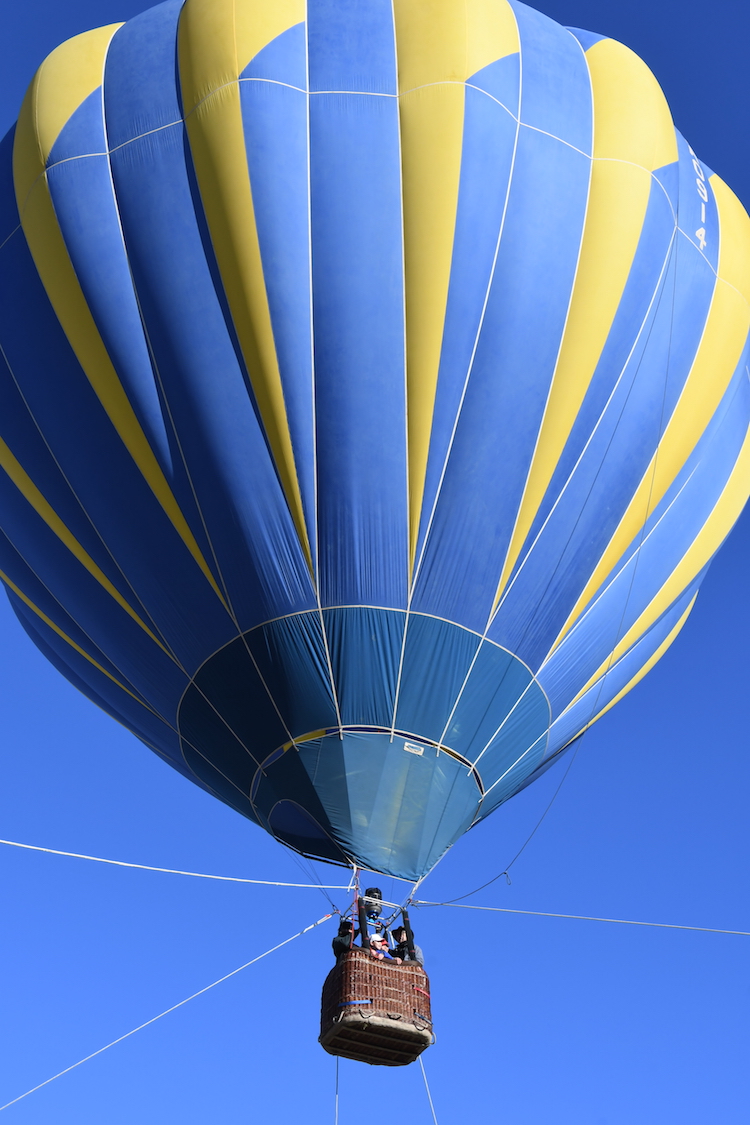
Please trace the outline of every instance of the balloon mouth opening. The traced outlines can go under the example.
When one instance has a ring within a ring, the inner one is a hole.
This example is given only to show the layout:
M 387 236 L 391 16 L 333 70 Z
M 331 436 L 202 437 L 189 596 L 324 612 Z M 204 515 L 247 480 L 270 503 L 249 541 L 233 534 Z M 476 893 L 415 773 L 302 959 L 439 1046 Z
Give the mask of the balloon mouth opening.
M 345 867 L 355 865 L 390 877 L 419 880 L 466 830 L 517 791 L 543 762 L 550 723 L 549 702 L 528 668 L 507 649 L 480 640 L 460 626 L 416 614 L 406 634 L 406 613 L 382 608 L 344 607 L 324 612 L 324 624 L 310 614 L 296 614 L 266 624 L 230 641 L 202 664 L 183 696 L 177 718 L 183 756 L 191 772 L 212 792 L 300 855 Z M 326 637 L 336 654 L 335 692 L 326 676 L 324 655 Z M 398 667 L 404 634 L 407 638 L 397 704 L 388 671 Z

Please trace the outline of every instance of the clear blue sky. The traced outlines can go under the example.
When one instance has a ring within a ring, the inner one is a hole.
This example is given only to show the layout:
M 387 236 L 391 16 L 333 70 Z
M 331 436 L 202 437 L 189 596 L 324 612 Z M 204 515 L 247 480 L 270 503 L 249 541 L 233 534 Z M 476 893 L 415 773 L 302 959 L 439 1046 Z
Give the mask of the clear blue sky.
M 419 911 L 413 922 L 431 974 L 438 1042 L 424 1057 L 440 1125 L 473 1120 L 514 1125 L 702 1125 L 750 1120 L 747 1070 L 750 1024 L 750 938 L 446 909 Z M 552 811 L 514 868 L 511 887 L 502 880 L 470 901 L 479 904 L 750 930 L 747 805 L 750 792 L 750 747 L 747 733 L 750 513 L 746 513 L 712 568 L 682 636 L 648 678 L 588 735 Z M 0 1105 L 321 917 L 329 908 L 321 892 L 252 888 L 116 868 L 0 847 L 0 979 L 2 983 Z M 32 646 L 1 599 L 0 698 L 2 709 L 0 837 L 165 867 L 307 882 L 290 852 L 185 781 L 64 682 Z M 17 1125 L 228 1125 L 265 1119 L 333 1123 L 334 1062 L 316 1045 L 319 989 L 330 967 L 331 922 L 6 1111 Z M 539 0 L 537 6 L 561 22 L 617 37 L 641 54 L 661 81 L 678 125 L 699 155 L 750 205 L 750 154 L 748 143 L 750 12 L 746 0 Z M 4 8 L 0 41 L 0 135 L 11 125 L 35 67 L 58 42 L 89 27 L 129 18 L 146 6 L 134 0 L 29 0 Z M 426 883 L 425 898 L 448 899 L 484 882 L 506 866 L 535 824 L 561 777 L 559 766 L 460 842 Z M 418 1067 L 395 1071 L 341 1064 L 341 1125 L 376 1116 L 428 1125 L 431 1119 Z M 334 868 L 318 868 L 324 882 L 339 882 Z

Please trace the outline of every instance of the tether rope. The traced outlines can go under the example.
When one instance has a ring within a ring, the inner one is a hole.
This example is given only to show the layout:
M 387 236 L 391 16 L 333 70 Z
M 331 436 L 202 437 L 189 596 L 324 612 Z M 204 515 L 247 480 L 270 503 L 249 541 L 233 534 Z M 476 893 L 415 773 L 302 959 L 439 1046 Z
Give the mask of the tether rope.
M 499 912 L 567 919 L 592 921 L 649 927 L 664 928 L 733 935 L 750 937 L 750 931 L 744 931 L 697 926 L 591 916 L 585 916 L 569 914 L 507 908 L 482 906 L 453 902 L 437 903 L 439 902 L 413 901 L 412 906 L 423 907 L 450 906 L 456 908 L 468 909 L 482 911 Z
M 188 997 L 158 1014 L 140 1025 L 61 1071 L 0 1107 L 0 1113 L 14 1104 L 107 1050 L 186 1004 L 193 999 L 203 994 L 274 952 L 328 920 L 333 915 L 329 914 L 261 954 Z
M 7 845 L 23 849 L 81 859 L 129 868 L 214 880 L 257 885 L 284 887 L 299 889 L 332 890 L 348 890 L 347 886 L 338 885 L 334 886 L 324 886 L 320 883 L 308 884 L 263 880 L 235 877 L 165 868 L 93 856 L 0 839 L 0 845 Z
M 429 1086 L 423 1061 L 421 1055 L 419 1057 L 419 1062 L 431 1111 L 434 1125 L 438 1125 L 437 1118 Z

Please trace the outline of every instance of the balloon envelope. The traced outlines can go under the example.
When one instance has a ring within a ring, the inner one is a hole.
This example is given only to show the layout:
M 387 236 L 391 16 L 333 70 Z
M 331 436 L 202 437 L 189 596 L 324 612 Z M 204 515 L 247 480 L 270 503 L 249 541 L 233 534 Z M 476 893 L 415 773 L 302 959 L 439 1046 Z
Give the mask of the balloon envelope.
M 735 197 L 677 133 L 656 80 L 631 51 L 610 39 L 560 26 L 516 0 L 307 0 L 171 0 L 124 24 L 95 30 L 62 44 L 42 65 L 0 154 L 0 467 L 0 570 L 13 606 L 31 638 L 67 678 L 184 774 L 301 853 L 410 878 L 422 876 L 460 835 L 532 780 L 655 664 L 685 622 L 709 562 L 748 498 L 750 221 Z

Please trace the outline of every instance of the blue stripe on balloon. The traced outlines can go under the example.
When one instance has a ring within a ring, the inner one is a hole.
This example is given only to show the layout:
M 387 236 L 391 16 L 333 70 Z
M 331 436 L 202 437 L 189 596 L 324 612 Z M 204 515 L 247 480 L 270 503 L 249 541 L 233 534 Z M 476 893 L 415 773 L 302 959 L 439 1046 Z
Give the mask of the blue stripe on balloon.
M 58 222 L 80 286 L 108 353 L 143 429 L 166 476 L 171 476 L 171 453 L 125 254 L 106 149 L 101 88 L 87 98 L 64 127 L 50 154 L 47 170 L 47 182 Z
M 452 624 L 412 613 L 408 620 L 399 690 L 398 706 L 394 727 L 407 733 L 413 732 L 437 742 L 441 740 L 445 727 L 481 639 L 475 634 Z
M 485 93 L 467 86 L 465 98 L 464 127 L 458 201 L 450 279 L 417 552 L 419 558 L 442 474 L 482 318 L 504 216 L 508 185 L 513 165 L 517 124 L 511 114 Z M 515 89 L 515 104 L 518 100 L 519 59 L 516 54 L 495 63 L 470 79 L 492 89 L 507 83 L 509 95 Z
M 557 718 L 550 727 L 547 760 L 579 734 L 638 673 L 666 639 L 685 611 L 699 588 L 707 569 L 707 566 L 646 633 L 608 672 L 605 678 L 592 686 L 579 701 Z
M 179 448 L 179 468 L 183 462 L 208 540 L 207 557 L 213 559 L 239 629 L 315 604 L 308 569 L 257 416 L 210 266 L 211 249 L 201 222 L 201 205 L 190 179 L 186 137 L 182 125 L 141 136 L 138 100 L 133 105 L 130 130 L 126 129 L 128 100 L 134 69 L 139 75 L 139 97 L 146 87 L 156 116 L 169 116 L 177 103 L 174 84 L 175 10 L 170 21 L 152 22 L 149 11 L 126 24 L 117 40 L 123 54 L 111 52 L 104 97 L 117 101 L 121 135 L 137 138 L 112 153 L 112 168 L 130 264 L 163 395 Z M 139 73 L 138 62 L 143 41 L 160 45 L 163 62 Z M 199 610 L 192 606 L 200 628 L 214 632 L 223 619 L 218 605 Z M 218 645 L 206 640 L 202 652 L 212 651 L 227 639 L 225 626 Z
M 673 245 L 669 268 L 657 293 L 657 300 L 630 361 L 622 368 L 627 349 L 636 343 L 631 326 L 641 306 L 654 294 L 655 279 L 674 229 L 672 213 L 658 185 L 652 192 L 644 232 L 618 314 L 570 438 L 510 580 L 490 635 L 500 643 L 513 645 L 533 667 L 540 661 L 557 635 L 613 533 L 643 475 L 686 382 L 702 334 L 715 282 L 711 268 L 682 236 Z
M 392 0 L 308 0 L 307 13 L 310 91 L 358 91 L 379 94 L 397 95 Z
M 581 45 L 569 31 L 538 11 L 514 0 L 510 0 L 518 25 L 520 41 L 522 85 L 521 119 L 524 124 L 559 138 L 591 156 L 593 142 L 593 122 L 590 74 Z M 562 191 L 564 181 L 557 181 L 558 186 Z
M 346 725 L 364 725 L 391 726 L 404 626 L 404 613 L 364 607 L 345 608 L 324 611 L 325 625 L 342 723 Z
M 240 87 L 244 130 L 254 209 L 273 333 L 293 451 L 307 524 L 315 550 L 315 490 L 312 339 L 311 334 L 311 287 L 308 176 L 308 121 L 306 93 L 275 82 L 243 81 Z M 296 55 L 302 46 L 302 63 L 304 67 L 304 44 L 296 27 L 279 38 L 289 39 L 288 52 Z M 258 58 L 278 43 L 274 41 Z
M 288 29 L 265 46 L 250 62 L 240 76 L 241 81 L 264 80 L 287 84 L 303 91 L 307 90 L 307 50 L 306 27 L 305 23 L 299 23 Z
M 323 605 L 362 603 L 398 607 L 405 603 L 408 560 L 406 478 L 403 291 L 400 166 L 398 113 L 395 99 L 357 94 L 333 94 L 311 98 L 312 243 L 319 514 L 319 562 Z
M 539 672 L 539 679 L 552 699 L 553 713 L 558 714 L 580 685 L 595 672 L 657 594 L 699 534 L 734 467 L 750 421 L 750 388 L 746 377 L 747 349 L 720 405 L 684 467 L 624 557 L 622 565 L 605 590 L 587 610 Z
M 542 133 L 523 129 L 519 138 L 505 228 L 501 240 L 485 314 L 455 435 L 414 595 L 413 608 L 443 616 L 483 632 L 492 607 L 541 422 L 567 316 L 578 259 L 588 191 L 590 160 L 575 150 Z

